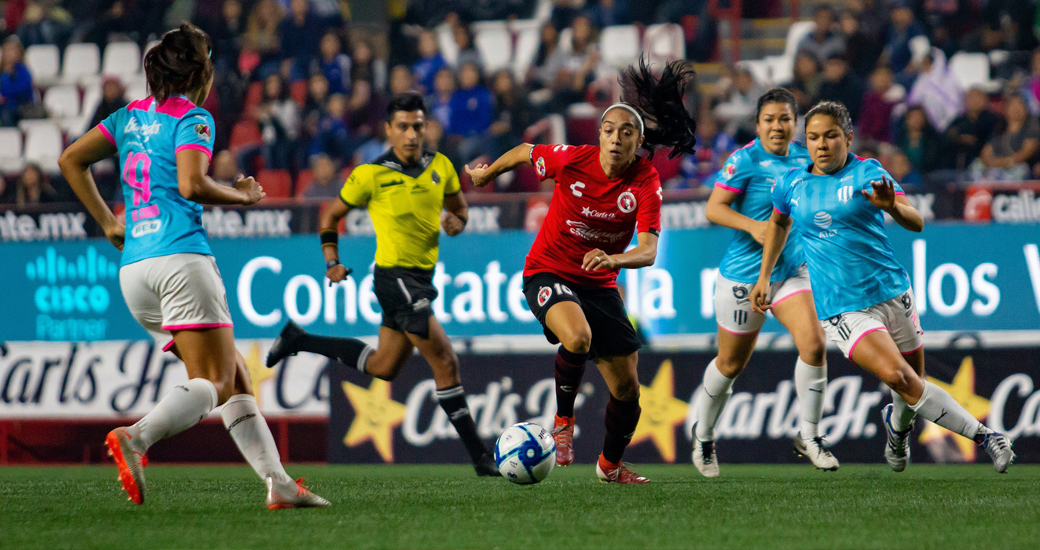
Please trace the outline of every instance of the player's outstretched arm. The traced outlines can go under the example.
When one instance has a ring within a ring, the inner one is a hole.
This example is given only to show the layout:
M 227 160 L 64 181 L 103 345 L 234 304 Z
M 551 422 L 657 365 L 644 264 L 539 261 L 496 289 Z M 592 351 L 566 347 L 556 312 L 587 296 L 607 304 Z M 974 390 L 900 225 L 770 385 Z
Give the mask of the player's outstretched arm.
M 446 194 L 444 198 L 444 207 L 446 211 L 442 217 L 441 223 L 443 228 L 448 235 L 452 237 L 461 233 L 465 228 L 468 222 L 468 205 L 461 191 L 451 194 Z
M 750 296 L 751 305 L 754 311 L 762 313 L 771 308 L 771 304 L 767 300 L 769 291 L 771 274 L 786 243 L 790 228 L 791 218 L 775 209 L 768 223 L 763 246 L 763 256 L 759 279 Z
M 106 236 L 114 246 L 122 250 L 125 233 L 125 226 L 117 221 L 116 217 L 100 195 L 89 168 L 93 164 L 117 153 L 117 149 L 97 128 L 93 128 L 66 149 L 59 159 L 58 163 L 63 175 L 76 195 L 103 230 Z
M 715 224 L 746 232 L 752 236 L 759 244 L 763 245 L 768 222 L 755 220 L 733 209 L 731 205 L 739 198 L 739 193 L 715 186 L 710 196 L 706 208 L 706 216 L 708 220 Z
M 320 215 L 320 226 L 319 230 L 322 244 L 322 251 L 327 265 L 326 277 L 330 280 L 330 285 L 344 280 L 352 271 L 341 264 L 338 252 L 338 227 L 340 222 L 348 213 L 351 207 L 338 198 L 330 201 L 326 204 Z
M 502 174 L 510 171 L 524 164 L 531 165 L 531 152 L 533 145 L 524 143 L 512 149 L 501 156 L 490 165 L 476 165 L 471 168 L 468 164 L 463 167 L 475 186 L 481 187 L 486 185 Z
M 640 232 L 637 236 L 637 246 L 621 254 L 609 255 L 600 249 L 594 249 L 585 254 L 582 268 L 587 271 L 599 271 L 605 269 L 636 269 L 653 265 L 656 259 L 658 240 L 657 234 L 648 232 Z
M 181 195 L 188 200 L 201 204 L 212 205 L 251 205 L 260 201 L 265 195 L 261 186 L 254 178 L 239 175 L 231 187 L 221 185 L 207 175 L 209 160 L 205 153 L 196 149 L 184 149 L 176 153 L 178 186 Z

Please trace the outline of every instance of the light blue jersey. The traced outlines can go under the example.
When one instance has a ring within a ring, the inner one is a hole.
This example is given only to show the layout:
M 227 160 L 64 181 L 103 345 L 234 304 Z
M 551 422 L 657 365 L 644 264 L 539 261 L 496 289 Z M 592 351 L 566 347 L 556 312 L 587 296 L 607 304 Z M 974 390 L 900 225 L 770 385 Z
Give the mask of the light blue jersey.
M 787 156 L 778 156 L 767 151 L 757 138 L 746 146 L 732 154 L 718 174 L 715 186 L 741 194 L 731 206 L 736 211 L 757 221 L 768 221 L 772 213 L 771 188 L 789 169 L 806 167 L 811 161 L 804 146 L 795 142 L 790 143 Z M 719 268 L 723 277 L 732 281 L 744 283 L 757 283 L 762 261 L 762 246 L 747 232 L 737 230 L 731 240 Z M 771 275 L 771 282 L 782 281 L 795 275 L 799 266 L 805 261 L 799 236 L 793 231 Z
M 792 169 L 779 180 L 772 193 L 773 206 L 782 214 L 789 215 L 801 235 L 817 312 L 820 319 L 827 319 L 846 312 L 861 310 L 896 297 L 910 289 L 908 274 L 897 261 L 886 232 L 883 212 L 871 204 L 861 191 L 872 192 L 871 181 L 881 181 L 884 176 L 894 180 L 875 159 L 866 160 L 850 154 L 844 167 L 833 175 L 821 176 L 811 174 L 808 168 Z M 894 187 L 897 194 L 905 194 L 897 182 Z
M 183 197 L 178 189 L 176 153 L 184 149 L 197 149 L 212 157 L 214 122 L 209 112 L 196 106 L 184 96 L 173 96 L 158 106 L 153 96 L 135 101 L 115 112 L 98 125 L 99 130 L 117 147 L 126 209 L 126 234 L 121 265 L 127 265 L 144 259 L 181 253 L 212 255 L 201 220 L 202 206 Z

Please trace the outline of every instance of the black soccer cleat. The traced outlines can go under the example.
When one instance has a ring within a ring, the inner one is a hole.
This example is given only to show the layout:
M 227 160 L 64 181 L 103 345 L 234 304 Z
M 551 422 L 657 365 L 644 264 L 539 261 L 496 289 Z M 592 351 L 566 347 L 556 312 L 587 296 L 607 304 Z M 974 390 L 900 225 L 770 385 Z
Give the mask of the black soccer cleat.
M 478 477 L 501 477 L 502 475 L 497 466 L 493 457 L 489 454 L 484 454 L 474 465 Z
M 306 333 L 303 329 L 290 320 L 283 328 L 279 335 L 275 340 L 271 347 L 266 360 L 266 367 L 272 368 L 286 357 L 296 355 L 299 351 L 297 347 L 299 341 Z

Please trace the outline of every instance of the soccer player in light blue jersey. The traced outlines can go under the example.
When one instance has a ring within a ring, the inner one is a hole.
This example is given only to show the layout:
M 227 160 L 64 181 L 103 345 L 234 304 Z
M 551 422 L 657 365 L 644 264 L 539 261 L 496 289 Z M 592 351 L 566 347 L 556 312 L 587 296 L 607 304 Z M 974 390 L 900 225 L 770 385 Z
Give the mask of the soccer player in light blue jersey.
M 146 492 L 143 471 L 148 446 L 189 428 L 222 404 L 221 416 L 232 438 L 248 462 L 268 486 L 268 508 L 287 508 L 330 505 L 288 476 L 280 462 L 274 439 L 253 395 L 248 369 L 236 348 L 226 292 L 201 223 L 202 204 L 253 205 L 265 196 L 255 179 L 240 176 L 231 188 L 220 185 L 206 175 L 213 149 L 213 118 L 199 106 L 209 94 L 213 79 L 210 38 L 196 26 L 186 23 L 164 35 L 161 42 L 145 54 L 144 67 L 151 95 L 121 108 L 66 149 L 58 163 L 65 177 L 112 244 L 122 251 L 120 283 L 127 306 L 138 322 L 167 350 L 177 355 L 184 363 L 190 380 L 170 391 L 146 416 L 132 426 L 118 428 L 109 433 L 105 442 L 119 469 L 119 477 L 130 499 L 141 505 Z M 100 196 L 89 170 L 91 164 L 119 154 L 126 209 L 126 225 L 121 224 Z
M 806 138 L 812 165 L 788 171 L 776 184 L 771 195 L 774 209 L 766 235 L 761 270 L 750 298 L 756 311 L 763 312 L 771 307 L 769 296 L 770 278 L 792 225 L 800 232 L 812 284 L 817 314 L 826 333 L 853 362 L 875 375 L 893 390 L 893 402 L 882 411 L 888 437 L 884 454 L 893 471 L 903 471 L 909 461 L 909 437 L 915 415 L 975 441 L 991 456 L 996 471 L 1005 473 L 1015 457 L 1009 438 L 984 426 L 942 388 L 924 379 L 924 359 L 921 329 L 907 272 L 897 262 L 885 228 L 884 213 L 889 214 L 898 225 L 915 232 L 923 230 L 924 220 L 899 187 L 877 161 L 862 159 L 848 152 L 853 139 L 852 123 L 845 107 L 837 102 L 820 102 L 805 116 Z
M 745 369 L 766 316 L 753 310 L 749 298 L 762 262 L 762 245 L 772 210 L 771 190 L 774 182 L 790 169 L 807 166 L 810 161 L 805 146 L 791 141 L 795 130 L 797 107 L 794 96 L 784 88 L 773 88 L 759 98 L 756 117 L 758 138 L 731 155 L 720 172 L 707 206 L 707 218 L 713 222 L 736 230 L 720 266 L 715 286 L 714 299 L 718 333 L 718 356 L 706 366 L 701 387 L 698 418 L 694 426 L 692 462 L 703 476 L 714 477 L 719 475 L 714 429 L 732 390 L 735 379 Z M 837 470 L 838 460 L 826 449 L 818 431 L 827 381 L 824 333 L 817 320 L 800 240 L 795 235 L 787 243 L 770 278 L 769 298 L 774 304 L 773 314 L 791 333 L 799 353 L 794 372 L 800 419 L 799 432 L 795 439 L 795 449 L 822 470 Z

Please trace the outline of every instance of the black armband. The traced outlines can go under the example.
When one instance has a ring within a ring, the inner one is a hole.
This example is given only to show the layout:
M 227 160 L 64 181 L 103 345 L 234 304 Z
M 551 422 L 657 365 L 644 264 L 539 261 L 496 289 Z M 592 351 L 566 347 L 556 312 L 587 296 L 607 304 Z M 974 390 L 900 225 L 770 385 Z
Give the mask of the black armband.
M 329 246 L 334 246 L 338 247 L 338 243 L 339 237 L 338 231 L 334 229 L 327 229 L 322 231 L 320 235 L 322 247 Z

